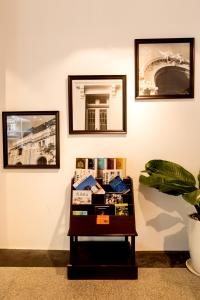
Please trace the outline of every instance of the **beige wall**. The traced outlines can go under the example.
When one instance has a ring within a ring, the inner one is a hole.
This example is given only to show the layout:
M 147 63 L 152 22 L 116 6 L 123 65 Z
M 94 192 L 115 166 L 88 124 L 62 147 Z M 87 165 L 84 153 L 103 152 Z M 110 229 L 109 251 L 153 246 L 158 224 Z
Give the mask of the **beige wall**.
M 175 198 L 161 194 L 148 188 L 138 187 L 138 177 L 146 161 L 155 158 L 160 158 L 175 161 L 183 165 L 196 175 L 200 165 L 199 161 L 200 145 L 199 135 L 200 97 L 200 88 L 198 83 L 200 76 L 199 47 L 200 43 L 199 32 L 200 23 L 199 14 L 200 5 L 198 0 L 156 0 L 150 1 L 112 0 L 0 0 L 0 12 L 5 18 L 5 27 L 1 26 L 0 69 L 0 109 L 5 110 L 60 110 L 60 128 L 61 166 L 60 170 L 2 170 L 2 140 L 0 140 L 0 156 L 1 160 L 0 179 L 0 248 L 65 249 L 69 249 L 69 241 L 66 235 L 68 231 L 70 182 L 75 164 L 75 157 L 127 157 L 127 173 L 134 178 L 137 231 L 139 235 L 136 245 L 138 250 L 187 250 L 186 226 L 187 214 L 193 209 L 180 198 Z M 162 37 L 196 37 L 196 77 L 195 100 L 134 101 L 134 38 L 160 38 Z M 123 136 L 116 135 L 68 136 L 67 87 L 67 75 L 92 74 L 127 74 L 127 104 L 128 134 Z

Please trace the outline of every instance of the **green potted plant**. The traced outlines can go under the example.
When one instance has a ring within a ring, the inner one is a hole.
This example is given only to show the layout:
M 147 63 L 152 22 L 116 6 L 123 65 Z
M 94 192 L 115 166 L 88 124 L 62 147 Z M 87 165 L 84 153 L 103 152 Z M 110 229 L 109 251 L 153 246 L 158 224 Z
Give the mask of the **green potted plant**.
M 139 178 L 140 183 L 150 187 L 155 188 L 161 192 L 165 193 L 170 195 L 177 196 L 181 195 L 183 199 L 189 203 L 194 206 L 195 212 L 189 215 L 188 234 L 190 255 L 191 259 L 186 262 L 187 267 L 192 271 L 198 275 L 200 275 L 200 171 L 197 178 L 198 180 L 198 186 L 197 186 L 195 178 L 191 173 L 178 164 L 173 162 L 168 161 L 158 159 L 160 160 L 152 160 L 148 161 L 145 165 L 145 170 L 141 172 L 147 173 L 147 176 L 141 174 Z

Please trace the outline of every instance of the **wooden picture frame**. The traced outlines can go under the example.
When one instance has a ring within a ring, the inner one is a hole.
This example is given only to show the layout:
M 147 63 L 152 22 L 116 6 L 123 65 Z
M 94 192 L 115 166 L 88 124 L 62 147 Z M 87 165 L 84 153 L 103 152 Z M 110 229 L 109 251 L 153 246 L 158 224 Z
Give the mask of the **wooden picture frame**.
M 126 75 L 72 75 L 68 77 L 68 87 L 69 121 L 69 134 L 124 134 L 127 132 L 126 101 Z
M 10 111 L 8 112 L 2 112 L 3 130 L 3 162 L 4 168 L 20 169 L 27 168 L 42 168 L 46 169 L 51 168 L 60 168 L 60 157 L 59 134 L 59 111 Z
M 160 39 L 135 39 L 135 98 L 139 100 L 142 99 L 146 100 L 153 99 L 194 98 L 194 38 L 162 38 Z

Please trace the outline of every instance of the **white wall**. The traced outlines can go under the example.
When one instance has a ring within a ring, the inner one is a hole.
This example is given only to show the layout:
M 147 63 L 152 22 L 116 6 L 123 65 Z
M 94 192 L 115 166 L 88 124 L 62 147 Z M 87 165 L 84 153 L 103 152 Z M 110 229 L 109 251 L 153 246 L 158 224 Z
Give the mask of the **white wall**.
M 200 24 L 199 13 L 200 5 L 198 0 L 156 0 L 150 1 L 110 0 L 0 0 L 1 19 L 0 76 L 0 110 L 60 110 L 60 126 L 61 168 L 57 170 L 3 170 L 2 165 L 2 139 L 0 143 L 1 158 L 0 181 L 0 248 L 65 249 L 69 249 L 69 242 L 66 236 L 68 230 L 70 182 L 75 164 L 75 157 L 127 157 L 128 174 L 134 178 L 137 229 L 139 236 L 136 243 L 137 250 L 187 250 L 186 226 L 187 214 L 193 209 L 181 199 L 168 196 L 138 185 L 138 177 L 146 162 L 151 159 L 160 158 L 174 161 L 181 164 L 196 175 L 199 168 L 200 141 L 199 136 L 200 100 L 200 88 L 198 83 L 200 75 L 199 48 L 200 44 L 199 31 Z M 134 38 L 160 38 L 162 37 L 195 37 L 196 41 L 195 100 L 176 100 L 134 101 Z M 68 136 L 67 78 L 68 74 L 74 75 L 85 74 L 127 74 L 127 80 L 128 132 L 126 136 L 107 135 L 103 136 L 94 135 L 76 136 Z

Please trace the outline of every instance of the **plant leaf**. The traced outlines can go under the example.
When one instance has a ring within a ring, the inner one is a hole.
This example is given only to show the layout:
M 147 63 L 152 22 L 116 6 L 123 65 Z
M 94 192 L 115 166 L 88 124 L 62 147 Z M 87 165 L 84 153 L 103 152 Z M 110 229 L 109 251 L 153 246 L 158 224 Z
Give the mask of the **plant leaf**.
M 141 183 L 150 187 L 158 189 L 161 192 L 172 195 L 177 196 L 182 194 L 191 192 L 195 190 L 196 188 L 192 185 L 193 186 L 188 185 L 181 181 L 174 180 L 174 178 L 166 177 L 163 175 L 155 174 L 151 174 L 151 175 L 147 177 L 143 175 L 140 175 L 139 179 L 140 183 Z
M 195 178 L 193 175 L 181 166 L 179 164 L 164 160 L 150 160 L 150 161 L 146 163 L 145 168 L 146 172 L 150 175 L 153 174 L 153 173 L 162 175 L 166 177 L 174 178 L 174 180 L 179 180 L 177 181 L 183 182 L 187 185 L 191 186 L 195 186 L 196 183 Z
M 200 170 L 197 177 L 198 179 L 198 183 L 200 189 Z
M 147 162 L 145 166 L 145 171 L 149 176 L 140 175 L 139 182 L 151 187 L 155 188 L 164 193 L 177 196 L 182 194 L 189 193 L 197 189 L 195 186 L 196 182 L 194 176 L 189 172 L 179 165 L 175 163 L 163 160 L 152 160 Z
M 196 190 L 192 192 L 188 193 L 182 195 L 183 199 L 190 203 L 190 204 L 199 206 L 200 204 L 200 189 Z

